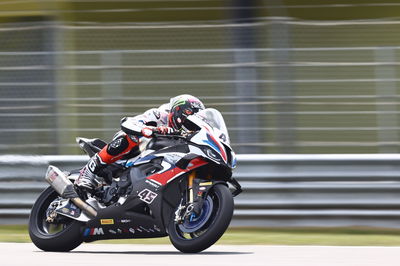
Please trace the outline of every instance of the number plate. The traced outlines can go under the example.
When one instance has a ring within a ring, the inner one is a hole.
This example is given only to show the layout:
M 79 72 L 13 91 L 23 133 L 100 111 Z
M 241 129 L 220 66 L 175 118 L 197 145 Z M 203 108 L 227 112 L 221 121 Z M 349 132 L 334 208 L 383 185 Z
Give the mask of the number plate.
M 158 195 L 157 193 L 153 192 L 148 189 L 143 189 L 138 195 L 141 200 L 149 204 L 151 204 L 153 201 Z

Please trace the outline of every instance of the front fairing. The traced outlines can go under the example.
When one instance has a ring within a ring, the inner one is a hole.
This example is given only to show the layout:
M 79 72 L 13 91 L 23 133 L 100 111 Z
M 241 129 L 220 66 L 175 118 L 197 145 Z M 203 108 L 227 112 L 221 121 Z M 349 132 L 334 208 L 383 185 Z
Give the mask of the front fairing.
M 188 117 L 189 126 L 193 127 L 194 124 L 197 128 L 196 132 L 190 140 L 191 143 L 196 144 L 191 149 L 192 152 L 197 152 L 202 153 L 204 157 L 218 164 L 226 165 L 228 167 L 232 169 L 236 167 L 236 156 L 231 147 L 229 135 L 223 118 L 219 111 L 211 108 L 200 111 L 198 114 Z
M 232 170 L 236 167 L 236 155 L 231 148 L 230 143 L 229 135 L 222 116 L 220 112 L 215 109 L 210 108 L 201 111 L 195 115 L 189 116 L 184 124 L 186 131 L 184 136 L 158 136 L 146 145 L 146 149 L 142 153 L 140 157 L 129 160 L 125 166 L 128 167 L 135 165 L 148 163 L 156 157 L 163 157 L 166 162 L 172 156 L 171 151 L 176 158 L 173 164 L 179 161 L 179 157 L 183 158 L 187 154 L 199 156 L 225 168 Z M 175 147 L 172 152 L 171 147 Z M 176 156 L 177 151 L 180 156 Z M 162 145 L 159 143 L 165 143 Z

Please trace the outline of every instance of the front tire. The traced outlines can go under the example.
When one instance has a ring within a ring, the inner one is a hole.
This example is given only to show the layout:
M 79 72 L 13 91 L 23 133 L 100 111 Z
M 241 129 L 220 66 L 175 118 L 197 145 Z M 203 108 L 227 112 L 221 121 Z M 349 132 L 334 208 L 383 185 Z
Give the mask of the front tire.
M 80 245 L 83 241 L 81 231 L 82 224 L 81 222 L 65 217 L 58 225 L 51 224 L 46 221 L 46 212 L 51 202 L 59 196 L 52 187 L 50 187 L 43 191 L 33 206 L 31 212 L 29 219 L 29 234 L 32 241 L 38 248 L 44 251 L 51 251 L 66 252 L 74 249 Z M 57 232 L 51 232 L 55 230 L 53 227 L 59 227 Z
M 186 226 L 175 223 L 173 219 L 168 226 L 169 237 L 173 245 L 182 252 L 187 253 L 195 253 L 203 251 L 213 245 L 224 233 L 228 227 L 232 218 L 234 206 L 232 194 L 226 185 L 222 184 L 216 184 L 210 191 L 204 202 L 202 214 L 199 215 L 205 219 L 194 224 L 189 222 Z M 197 224 L 200 227 L 196 227 Z

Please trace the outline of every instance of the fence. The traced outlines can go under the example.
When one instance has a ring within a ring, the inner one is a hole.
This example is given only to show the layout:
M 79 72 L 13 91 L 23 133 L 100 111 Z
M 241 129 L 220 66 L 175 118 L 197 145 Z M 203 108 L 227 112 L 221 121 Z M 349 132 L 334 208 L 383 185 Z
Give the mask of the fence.
M 235 150 L 242 153 L 394 153 L 399 151 L 399 91 L 398 84 L 400 41 L 398 20 L 328 21 L 301 20 L 284 17 L 263 17 L 244 23 L 224 21 L 187 21 L 158 23 L 78 23 L 54 21 L 5 24 L 0 29 L 0 38 L 5 41 L 0 50 L 0 153 L 49 154 L 77 154 L 74 142 L 75 136 L 110 138 L 118 130 L 120 118 L 137 114 L 168 101 L 171 96 L 186 93 L 197 95 L 209 106 L 221 110 L 227 122 Z
M 354 155 L 238 155 L 238 167 L 234 174 L 243 186 L 244 192 L 235 199 L 235 209 L 232 226 L 344 226 L 371 226 L 400 228 L 400 208 L 400 155 L 385 154 L 369 155 L 352 154 Z M 83 156 L 0 156 L 0 220 L 2 224 L 17 223 L 26 223 L 30 208 L 38 194 L 48 185 L 42 180 L 48 164 L 53 164 L 67 170 L 81 167 L 87 158 Z

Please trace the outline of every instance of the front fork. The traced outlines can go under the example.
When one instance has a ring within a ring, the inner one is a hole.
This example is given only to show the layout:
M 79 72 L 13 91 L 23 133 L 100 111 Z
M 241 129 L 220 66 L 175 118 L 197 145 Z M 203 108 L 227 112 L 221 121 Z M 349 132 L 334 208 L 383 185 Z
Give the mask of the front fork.
M 193 188 L 194 179 L 196 178 L 196 172 L 194 171 L 190 173 L 188 177 L 188 186 L 189 200 L 189 204 L 193 204 L 194 201 Z
M 204 197 L 209 188 L 214 182 L 203 182 L 202 183 L 200 179 L 196 179 L 197 175 L 197 171 L 193 171 L 188 175 L 187 190 L 187 195 L 186 200 L 182 199 L 180 204 L 175 214 L 175 222 L 182 223 L 186 219 L 192 220 L 196 217 L 200 215 L 203 203 Z

